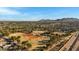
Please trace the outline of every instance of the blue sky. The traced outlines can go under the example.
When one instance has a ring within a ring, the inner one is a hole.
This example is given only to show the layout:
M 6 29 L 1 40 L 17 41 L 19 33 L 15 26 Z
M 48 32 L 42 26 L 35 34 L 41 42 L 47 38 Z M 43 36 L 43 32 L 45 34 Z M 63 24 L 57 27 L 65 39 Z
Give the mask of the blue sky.
M 79 8 L 77 7 L 0 7 L 0 20 L 8 21 L 6 20 L 13 21 L 36 21 L 42 19 L 56 19 L 65 18 L 63 17 L 68 18 L 66 17 L 70 18 L 72 17 L 75 18 L 79 18 Z

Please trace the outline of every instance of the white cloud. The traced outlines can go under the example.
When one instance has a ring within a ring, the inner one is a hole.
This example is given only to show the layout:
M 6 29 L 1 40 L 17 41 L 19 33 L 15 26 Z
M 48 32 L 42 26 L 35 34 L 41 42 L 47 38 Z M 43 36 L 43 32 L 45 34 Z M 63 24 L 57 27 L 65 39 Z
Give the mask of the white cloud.
M 8 8 L 0 8 L 0 15 L 19 15 L 20 13 L 20 12 L 13 10 L 12 10 Z

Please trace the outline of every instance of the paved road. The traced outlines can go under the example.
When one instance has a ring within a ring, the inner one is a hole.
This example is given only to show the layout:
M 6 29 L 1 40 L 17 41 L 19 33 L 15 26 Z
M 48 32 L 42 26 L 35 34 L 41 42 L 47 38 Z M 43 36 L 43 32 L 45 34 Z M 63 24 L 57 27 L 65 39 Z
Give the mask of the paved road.
M 74 43 L 71 48 L 70 51 L 77 51 L 79 47 L 79 35 L 78 35 L 75 42 Z
M 78 50 L 79 46 L 79 32 L 77 32 L 74 34 L 73 35 L 69 41 L 58 51 L 74 51 Z

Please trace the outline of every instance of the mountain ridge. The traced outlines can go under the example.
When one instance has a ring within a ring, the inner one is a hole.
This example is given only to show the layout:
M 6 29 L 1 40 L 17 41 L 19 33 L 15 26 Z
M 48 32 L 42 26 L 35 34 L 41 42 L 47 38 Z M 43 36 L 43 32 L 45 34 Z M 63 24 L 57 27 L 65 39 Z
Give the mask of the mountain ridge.
M 44 21 L 48 22 L 55 21 L 79 21 L 79 19 L 77 18 L 63 18 L 59 19 L 55 19 L 57 20 L 49 19 L 42 19 L 38 21 L 44 22 Z

